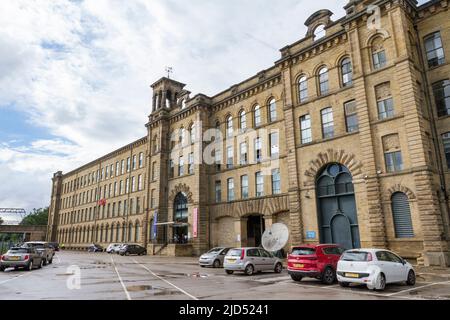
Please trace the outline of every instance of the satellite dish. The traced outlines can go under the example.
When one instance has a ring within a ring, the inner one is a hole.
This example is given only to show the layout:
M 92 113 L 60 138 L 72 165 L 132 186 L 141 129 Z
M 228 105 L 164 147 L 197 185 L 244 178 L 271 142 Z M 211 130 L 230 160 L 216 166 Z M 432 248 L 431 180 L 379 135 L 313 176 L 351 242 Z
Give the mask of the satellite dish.
M 285 224 L 281 223 L 275 223 L 270 228 L 265 231 L 262 237 L 262 244 L 265 249 L 270 252 L 275 252 L 280 250 L 285 247 L 289 239 L 289 229 Z

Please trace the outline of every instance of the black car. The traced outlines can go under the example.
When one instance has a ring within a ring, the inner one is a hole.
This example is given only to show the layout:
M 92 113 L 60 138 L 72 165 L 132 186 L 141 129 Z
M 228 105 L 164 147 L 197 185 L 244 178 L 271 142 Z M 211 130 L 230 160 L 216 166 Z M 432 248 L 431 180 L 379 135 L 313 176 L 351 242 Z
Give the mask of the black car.
M 126 255 L 126 256 L 131 255 L 147 255 L 147 250 L 143 246 L 135 244 L 128 244 L 123 246 L 122 246 L 120 250 L 119 249 L 119 254 L 123 256 Z
M 59 244 L 60 243 L 54 242 L 49 242 L 49 244 L 52 248 L 53 246 L 54 251 L 57 252 L 55 251 L 60 251 Z
M 103 252 L 104 250 L 105 249 L 101 246 L 97 244 L 93 244 L 88 248 L 88 252 Z

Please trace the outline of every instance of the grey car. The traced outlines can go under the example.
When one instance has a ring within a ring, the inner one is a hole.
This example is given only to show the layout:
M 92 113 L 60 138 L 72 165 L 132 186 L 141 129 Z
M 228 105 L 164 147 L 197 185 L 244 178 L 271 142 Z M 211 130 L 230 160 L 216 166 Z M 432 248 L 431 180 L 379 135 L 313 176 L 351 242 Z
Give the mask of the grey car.
M 4 271 L 8 268 L 13 268 L 17 271 L 20 267 L 30 271 L 35 267 L 42 268 L 44 260 L 41 254 L 37 250 L 32 247 L 16 247 L 10 249 L 7 253 L 1 256 L 0 263 L 0 271 Z
M 283 269 L 282 261 L 271 253 L 261 248 L 249 247 L 251 248 L 237 248 L 229 250 L 224 260 L 224 268 L 227 274 L 232 274 L 237 271 L 243 272 L 247 275 L 251 275 L 257 272 L 268 271 L 272 271 L 276 273 L 281 273 Z
M 199 259 L 199 265 L 202 267 L 211 266 L 215 268 L 219 268 L 223 265 L 225 256 L 231 248 L 223 247 L 218 247 L 212 249 L 206 253 L 202 255 Z
M 43 261 L 44 266 L 48 264 L 52 264 L 55 253 L 54 248 L 47 242 L 35 241 L 33 242 L 27 242 L 22 246 L 25 247 L 31 247 L 36 249 L 36 251 L 42 255 Z

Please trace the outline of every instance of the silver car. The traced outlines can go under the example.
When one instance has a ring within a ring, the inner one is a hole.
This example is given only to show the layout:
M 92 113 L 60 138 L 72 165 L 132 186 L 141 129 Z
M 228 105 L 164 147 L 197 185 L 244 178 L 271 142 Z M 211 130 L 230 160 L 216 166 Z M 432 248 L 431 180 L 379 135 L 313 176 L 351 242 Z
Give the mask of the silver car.
M 225 256 L 231 248 L 222 247 L 218 247 L 212 249 L 206 253 L 202 255 L 199 259 L 199 265 L 202 267 L 211 266 L 215 268 L 219 268 L 223 265 Z
M 34 267 L 41 268 L 44 263 L 44 259 L 42 255 L 35 248 L 31 247 L 16 247 L 10 249 L 7 253 L 1 256 L 0 261 L 0 271 L 4 271 L 8 268 L 13 268 L 17 270 L 20 268 L 24 268 L 30 272 Z
M 273 271 L 276 273 L 281 273 L 283 269 L 282 261 L 269 252 L 264 249 L 251 247 L 252 248 L 238 248 L 229 250 L 224 260 L 224 268 L 227 274 L 232 274 L 236 271 L 243 272 L 247 275 L 251 275 L 256 272 L 269 271 Z
M 36 249 L 36 250 L 43 258 L 43 265 L 52 264 L 54 255 L 55 255 L 55 251 L 53 247 L 47 242 L 39 241 L 35 241 L 31 242 L 27 242 L 22 246 L 24 247 L 28 247 Z

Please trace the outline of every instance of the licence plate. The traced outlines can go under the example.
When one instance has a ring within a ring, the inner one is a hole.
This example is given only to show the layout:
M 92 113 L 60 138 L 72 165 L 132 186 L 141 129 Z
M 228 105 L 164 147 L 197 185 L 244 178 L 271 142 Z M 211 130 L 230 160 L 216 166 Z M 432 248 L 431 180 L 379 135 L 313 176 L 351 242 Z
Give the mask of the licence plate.
M 345 277 L 350 278 L 359 278 L 359 274 L 353 273 L 345 273 Z
M 297 268 L 304 268 L 304 264 L 294 264 L 294 267 Z
M 227 259 L 227 262 L 232 264 L 237 262 L 236 261 L 235 259 L 234 259 Z
M 14 261 L 19 261 L 20 259 L 20 257 L 9 257 L 9 260 Z

